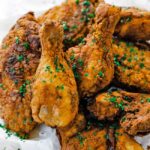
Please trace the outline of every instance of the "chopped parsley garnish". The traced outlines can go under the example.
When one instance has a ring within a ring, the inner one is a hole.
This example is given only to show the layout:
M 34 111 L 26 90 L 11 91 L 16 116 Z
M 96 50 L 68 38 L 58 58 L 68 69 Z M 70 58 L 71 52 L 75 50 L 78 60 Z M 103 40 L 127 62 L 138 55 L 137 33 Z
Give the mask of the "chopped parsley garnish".
M 83 66 L 84 63 L 82 59 L 80 57 L 78 60 L 78 64 L 81 66 Z
M 15 40 L 16 44 L 19 44 L 20 40 L 19 42 L 19 37 L 15 37 Z
M 84 142 L 86 139 L 86 137 L 84 137 L 80 134 L 82 133 L 78 133 L 76 137 L 79 141 L 80 145 L 83 146 Z
M 20 63 L 21 62 L 24 60 L 24 56 L 22 55 L 18 55 L 17 59 Z
M 124 122 L 126 119 L 126 117 L 123 117 L 121 120 L 121 122 Z
M 109 135 L 107 133 L 106 135 L 105 133 L 104 138 L 108 140 L 109 139 Z
M 84 6 L 90 6 L 91 3 L 87 0 L 85 0 L 83 3 Z
M 124 110 L 124 104 L 122 100 L 119 104 L 117 101 L 117 97 L 112 97 L 108 100 L 113 103 L 114 103 L 115 107 L 120 109 L 123 110 Z
M 94 18 L 95 16 L 95 14 L 93 13 L 89 14 L 88 15 L 89 18 Z
M 146 102 L 150 102 L 150 98 L 145 99 L 148 101 Z
M 28 42 L 24 42 L 26 43 L 23 43 L 23 47 L 24 46 L 26 50 L 30 49 L 30 46 Z
M 78 28 L 77 25 L 74 25 L 70 28 L 73 29 L 77 29 Z
M 1 82 L 0 85 L 0 89 L 5 90 L 4 86 Z
M 72 67 L 73 72 L 76 79 L 80 79 L 80 76 L 77 70 L 77 68 L 76 64 L 73 64 Z
M 99 77 L 103 78 L 104 77 L 104 73 L 101 71 L 98 73 Z
M 79 4 L 79 0 L 75 0 L 76 4 L 78 5 Z
M 87 73 L 85 73 L 84 76 L 87 77 L 90 75 Z
M 70 56 L 70 60 L 73 61 L 75 60 L 75 55 L 74 54 Z
M 30 84 L 30 81 L 28 80 L 26 80 L 25 83 L 20 86 L 19 91 L 20 95 L 23 97 L 24 97 L 27 91 L 26 86 Z
M 48 64 L 45 68 L 45 72 L 48 72 L 52 73 L 51 68 Z
M 144 63 L 140 63 L 139 65 L 141 69 L 144 68 Z
M 114 58 L 114 62 L 116 66 L 121 66 L 121 62 L 120 64 L 118 57 L 119 57 L 119 55 L 115 55 Z
M 64 22 L 62 23 L 64 31 L 68 31 L 69 29 L 69 28 L 66 22 Z
M 59 90 L 64 90 L 64 85 L 59 85 L 61 86 L 57 86 L 56 89 Z

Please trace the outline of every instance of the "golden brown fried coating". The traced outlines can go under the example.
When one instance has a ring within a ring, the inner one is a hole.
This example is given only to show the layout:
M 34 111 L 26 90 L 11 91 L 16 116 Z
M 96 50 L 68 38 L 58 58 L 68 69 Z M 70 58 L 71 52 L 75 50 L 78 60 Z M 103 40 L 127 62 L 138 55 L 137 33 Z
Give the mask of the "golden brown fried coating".
M 95 102 L 89 106 L 88 105 L 88 110 L 92 113 L 100 120 L 108 119 L 109 120 L 113 120 L 113 119 L 119 112 L 120 111 L 124 112 L 124 116 L 122 118 L 120 122 L 123 129 L 128 133 L 132 135 L 136 135 L 139 133 L 149 132 L 150 130 L 150 94 L 132 93 L 120 90 L 116 91 L 103 93 L 98 95 Z
M 150 93 L 150 53 L 149 49 L 145 50 L 140 49 L 137 47 L 132 43 L 126 43 L 122 41 L 118 42 L 119 41 L 115 41 L 117 45 L 113 45 L 114 49 L 114 54 L 115 72 L 115 77 L 116 81 L 125 85 L 129 87 L 134 87 L 143 91 Z
M 85 130 L 86 124 L 86 120 L 83 114 L 84 113 L 79 112 L 73 121 L 67 126 L 63 128 L 59 128 L 57 129 L 60 139 L 62 147 L 63 147 L 63 145 L 67 143 L 69 139 L 70 138 L 74 136 L 79 132 L 81 132 L 84 128 Z
M 95 17 L 94 12 L 95 12 L 92 3 L 86 0 L 80 0 L 79 2 L 75 2 L 75 1 L 68 3 L 63 3 L 62 5 L 58 6 L 55 7 L 49 10 L 41 16 L 38 19 L 40 23 L 44 23 L 46 20 L 50 20 L 59 21 L 62 23 L 64 30 L 64 43 L 66 47 L 68 47 L 72 46 L 72 44 L 80 42 L 88 30 L 88 25 L 90 25 L 93 18 Z
M 43 122 L 48 125 L 53 127 L 57 126 L 58 127 L 63 127 L 68 125 L 75 117 L 78 111 L 78 95 L 77 88 L 75 80 L 73 73 L 71 69 L 64 58 L 63 47 L 62 40 L 63 42 L 63 30 L 62 26 L 58 23 L 54 22 L 46 22 L 43 26 L 40 31 L 40 36 L 42 47 L 42 54 L 38 68 L 35 77 L 35 81 L 33 85 L 33 96 L 31 104 L 33 118 L 38 122 L 41 123 Z
M 131 102 L 126 106 L 125 107 L 125 114 L 122 118 L 120 123 L 121 123 L 122 128 L 129 134 L 132 135 L 136 135 L 142 133 L 148 133 L 150 130 L 150 94 L 131 93 L 130 93 L 126 93 L 126 98 L 128 98 L 130 102 L 131 99 Z
M 123 129 L 118 129 L 117 131 L 116 129 L 117 136 L 118 134 L 116 141 L 116 150 L 144 150 L 141 145 L 134 140 L 133 137 L 130 136 L 123 131 Z
M 97 8 L 96 13 L 96 17 L 95 22 L 96 22 L 93 26 L 90 33 L 85 40 L 85 44 L 81 45 L 71 48 L 67 51 L 68 56 L 68 60 L 71 65 L 78 82 L 78 86 L 80 94 L 81 97 L 90 96 L 91 96 L 99 91 L 105 87 L 110 83 L 113 78 L 114 74 L 113 52 L 111 41 L 112 41 L 112 35 L 114 31 L 115 26 L 117 23 L 119 19 L 120 13 L 120 9 L 113 7 L 109 5 L 102 4 Z
M 36 70 L 39 63 L 40 55 L 41 54 L 40 49 L 39 30 L 40 26 L 35 19 L 33 12 L 29 12 L 23 17 L 19 19 L 14 27 L 10 31 L 2 43 L 2 47 L 0 51 L 0 116 L 3 117 L 6 124 L 8 128 L 16 132 L 23 133 L 27 133 L 31 131 L 35 127 L 36 123 L 33 121 L 32 116 L 30 105 L 31 100 L 32 96 L 32 92 L 31 87 Z
M 140 10 L 136 8 L 125 8 L 127 9 L 122 8 L 121 14 L 121 18 L 120 21 L 116 27 L 116 29 L 115 31 L 120 37 L 129 39 L 134 40 L 150 40 L 150 12 L 142 10 Z
M 87 107 L 90 112 L 96 117 L 100 120 L 106 120 L 104 119 L 113 120 L 115 116 L 119 113 L 119 107 L 116 106 L 113 102 L 113 101 L 119 103 L 117 104 L 121 103 L 122 99 L 121 98 L 121 94 L 118 92 L 117 91 L 110 93 L 108 92 L 102 93 L 97 96 L 96 95 L 95 102 Z
M 107 145 L 106 141 L 107 141 L 105 137 L 106 135 L 106 131 L 105 129 L 101 130 L 100 130 L 96 128 L 94 129 L 92 129 L 88 131 L 84 131 L 80 133 L 79 133 L 74 137 L 70 138 L 70 139 L 67 144 L 63 146 L 62 149 L 63 150 L 91 150 L 89 149 L 96 150 L 107 150 Z

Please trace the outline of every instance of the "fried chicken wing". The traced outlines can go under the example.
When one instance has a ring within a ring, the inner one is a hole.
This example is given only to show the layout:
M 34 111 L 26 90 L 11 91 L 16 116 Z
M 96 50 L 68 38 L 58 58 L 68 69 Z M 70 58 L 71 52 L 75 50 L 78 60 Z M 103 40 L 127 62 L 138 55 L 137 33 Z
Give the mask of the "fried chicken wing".
M 113 51 L 111 42 L 112 40 L 112 35 L 114 31 L 115 26 L 117 23 L 119 19 L 120 9 L 104 4 L 100 4 L 96 11 L 96 17 L 95 22 L 96 22 L 93 26 L 90 33 L 85 40 L 85 44 L 81 45 L 71 48 L 67 51 L 68 59 L 69 62 L 72 66 L 73 71 L 76 78 L 78 82 L 78 86 L 80 94 L 81 97 L 90 96 L 91 96 L 99 91 L 108 85 L 111 81 L 114 75 L 114 74 Z
M 44 23 L 47 20 L 52 20 L 59 21 L 62 23 L 64 30 L 64 43 L 66 47 L 66 50 L 69 46 L 70 47 L 76 43 L 81 42 L 83 37 L 85 36 L 86 32 L 88 32 L 88 25 L 90 25 L 93 18 L 95 17 L 94 12 L 94 8 L 91 2 L 86 0 L 82 0 L 78 1 L 75 1 L 67 3 L 63 3 L 62 5 L 58 6 L 55 7 L 49 10 L 41 16 L 38 19 L 40 23 Z
M 116 132 L 118 136 L 115 138 L 117 138 L 116 141 L 116 150 L 144 150 L 141 145 L 134 140 L 133 137 L 130 136 L 123 131 L 123 129 L 119 129 L 117 130 L 116 131 Z
M 40 51 L 39 29 L 40 27 L 35 18 L 33 13 L 31 12 L 18 20 L 16 24 L 10 31 L 4 40 L 3 39 L 2 46 L 0 52 L 0 115 L 4 120 L 8 128 L 16 132 L 23 133 L 27 133 L 31 131 L 35 127 L 36 123 L 33 121 L 32 116 L 30 105 L 32 94 L 31 86 L 33 81 L 33 77 L 38 66 L 41 52 Z
M 71 138 L 70 139 L 67 144 L 62 147 L 62 150 L 91 150 L 89 149 L 96 150 L 107 150 L 107 145 L 106 141 L 107 141 L 105 137 L 107 133 L 105 129 L 101 130 L 100 130 L 96 128 L 94 129 L 92 129 L 88 131 L 84 131 Z
M 114 54 L 115 72 L 115 77 L 116 81 L 120 84 L 121 83 L 129 87 L 134 87 L 142 91 L 144 91 L 150 93 L 150 53 L 149 49 L 145 50 L 140 49 L 137 47 L 133 45 L 133 43 L 126 42 L 128 43 L 126 43 L 122 41 L 118 42 L 119 41 L 114 41 L 116 42 L 116 46 L 115 44 L 113 45 L 114 49 Z
M 116 29 L 115 31 L 120 37 L 129 39 L 134 40 L 150 40 L 150 12 L 142 10 L 140 10 L 136 8 L 122 8 L 121 15 L 121 17 L 120 21 L 116 27 Z
M 40 61 L 35 77 L 35 81 L 33 85 L 33 96 L 31 104 L 32 111 L 33 117 L 37 122 L 41 123 L 43 122 L 48 125 L 53 127 L 57 126 L 58 127 L 63 127 L 68 125 L 75 117 L 78 111 L 78 95 L 77 88 L 75 80 L 73 73 L 71 69 L 64 58 L 63 47 L 62 40 L 63 42 L 63 30 L 62 26 L 58 23 L 54 22 L 46 22 L 43 26 L 40 31 L 40 36 L 42 47 L 42 55 Z
M 121 119 L 120 123 L 123 129 L 128 133 L 132 135 L 136 135 L 139 133 L 149 132 L 150 130 L 150 94 L 132 93 L 120 90 L 115 91 L 103 93 L 97 96 L 95 102 L 89 106 L 88 105 L 88 110 L 92 113 L 100 120 L 108 119 L 109 120 L 113 120 L 113 119 L 121 110 L 124 114 L 124 115 Z

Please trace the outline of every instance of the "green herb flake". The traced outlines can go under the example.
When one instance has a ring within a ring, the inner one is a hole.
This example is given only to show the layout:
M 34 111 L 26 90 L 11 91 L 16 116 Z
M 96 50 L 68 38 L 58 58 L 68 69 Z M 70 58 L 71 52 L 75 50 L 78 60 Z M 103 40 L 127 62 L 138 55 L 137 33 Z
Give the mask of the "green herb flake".
M 30 49 L 30 46 L 28 42 L 24 42 L 26 43 L 23 43 L 23 45 L 27 51 L 28 50 Z
M 15 40 L 16 44 L 19 44 L 20 40 L 19 42 L 19 37 L 15 37 Z
M 59 85 L 61 86 L 57 86 L 56 89 L 59 90 L 64 90 L 64 85 Z
M 142 70 L 144 67 L 144 63 L 140 63 L 139 65 Z
M 99 77 L 103 78 L 104 76 L 104 74 L 101 70 L 98 74 Z
M 83 146 L 84 142 L 86 139 L 86 137 L 83 137 L 80 132 L 78 133 L 77 134 L 76 138 L 78 139 L 81 146 Z
M 121 122 L 124 122 L 126 119 L 126 117 L 123 117 L 121 120 Z
M 147 98 L 146 101 L 149 102 L 150 102 L 150 98 Z
M 17 59 L 20 63 L 21 62 L 24 60 L 24 56 L 22 55 L 18 55 Z
M 64 22 L 62 23 L 64 31 L 69 31 L 69 28 L 66 22 Z
M 79 4 L 79 0 L 75 0 L 76 4 L 78 5 Z
M 85 73 L 84 76 L 87 77 L 90 75 L 87 73 Z
M 94 18 L 95 16 L 95 14 L 93 13 L 89 14 L 88 15 L 89 18 Z
M 84 6 L 90 6 L 91 3 L 87 0 L 85 0 L 83 3 Z

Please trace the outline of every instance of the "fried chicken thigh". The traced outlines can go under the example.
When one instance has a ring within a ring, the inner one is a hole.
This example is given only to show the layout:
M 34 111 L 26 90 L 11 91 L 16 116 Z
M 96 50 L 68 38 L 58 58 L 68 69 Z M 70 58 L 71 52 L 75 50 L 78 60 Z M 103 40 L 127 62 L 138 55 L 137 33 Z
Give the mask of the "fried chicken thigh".
M 85 40 L 85 44 L 70 48 L 67 52 L 69 62 L 72 66 L 73 71 L 76 78 L 78 82 L 78 86 L 80 94 L 81 97 L 90 96 L 91 96 L 99 91 L 105 87 L 110 83 L 113 78 L 114 74 L 113 52 L 111 41 L 112 41 L 112 35 L 114 31 L 116 25 L 119 19 L 120 15 L 120 9 L 110 6 L 111 5 L 102 4 L 97 8 L 96 13 L 96 17 L 95 21 L 96 23 L 92 26 L 91 31 L 91 33 L 89 34 Z
M 31 86 L 33 81 L 33 76 L 34 76 L 39 63 L 40 55 L 41 53 L 39 35 L 39 31 L 38 33 L 40 27 L 35 19 L 34 14 L 31 12 L 25 15 L 24 17 L 20 18 L 2 42 L 2 46 L 0 50 L 0 116 L 3 117 L 7 127 L 8 128 L 16 132 L 23 133 L 27 133 L 31 131 L 35 127 L 36 123 L 33 121 L 32 116 L 30 105 L 32 94 Z
M 141 40 L 145 41 L 146 40 L 150 40 L 150 12 L 142 10 L 140 10 L 136 8 L 126 8 L 128 9 L 122 8 L 121 14 L 121 18 L 117 26 L 116 27 L 115 31 L 119 36 L 123 38 L 127 38 L 133 40 Z
M 96 101 L 88 107 L 88 110 L 92 113 L 100 120 L 108 119 L 109 120 L 113 120 L 113 119 L 120 111 L 124 114 L 120 122 L 123 129 L 128 133 L 132 135 L 137 135 L 138 133 L 145 132 L 149 132 L 150 130 L 150 94 L 133 93 L 127 92 L 121 90 L 117 90 L 119 91 L 108 92 L 100 94 L 96 97 Z
M 33 85 L 33 96 L 31 104 L 33 118 L 38 122 L 41 123 L 43 122 L 48 125 L 53 127 L 57 126 L 58 127 L 63 127 L 68 125 L 75 117 L 78 111 L 78 95 L 77 88 L 75 80 L 73 73 L 71 69 L 64 58 L 63 47 L 62 40 L 63 42 L 63 30 L 62 26 L 58 23 L 49 21 L 49 22 L 44 23 L 44 24 L 40 31 L 40 36 L 42 47 L 42 54 L 38 68 L 35 77 L 35 81 Z
M 129 87 L 134 87 L 140 90 L 145 92 L 150 93 L 150 53 L 149 49 L 145 50 L 140 49 L 133 44 L 128 42 L 126 43 L 122 41 L 118 42 L 120 41 L 115 40 L 115 43 L 117 43 L 113 45 L 114 49 L 114 54 L 115 72 L 115 82 L 116 80 L 119 84 L 121 83 Z
M 107 150 L 107 145 L 106 141 L 107 141 L 105 137 L 107 132 L 106 131 L 105 129 L 101 130 L 100 130 L 96 128 L 95 128 L 93 129 L 92 129 L 88 131 L 84 131 L 80 133 L 79 133 L 75 136 L 70 139 L 67 144 L 62 147 L 62 150 L 91 150 L 89 149 L 96 150 Z
M 38 19 L 40 23 L 44 23 L 46 20 L 50 20 L 59 21 L 62 23 L 64 30 L 64 43 L 67 48 L 77 43 L 82 41 L 82 39 L 85 35 L 88 30 L 88 25 L 90 25 L 93 18 L 95 17 L 94 12 L 94 8 L 91 2 L 86 0 L 82 0 L 78 1 L 75 1 L 67 3 L 63 3 L 62 5 L 58 6 L 55 7 L 49 10 L 41 16 Z

